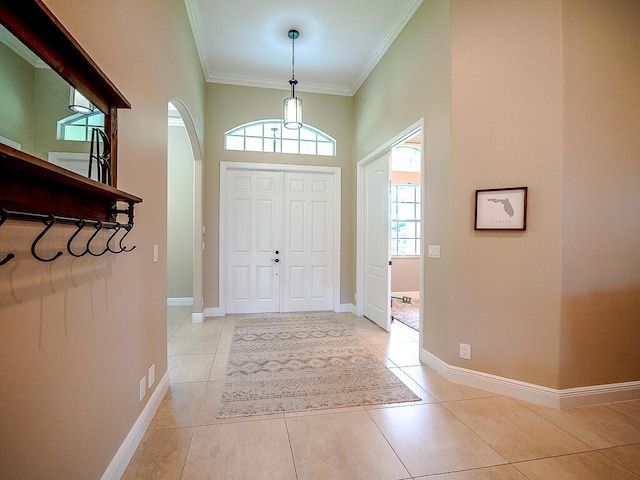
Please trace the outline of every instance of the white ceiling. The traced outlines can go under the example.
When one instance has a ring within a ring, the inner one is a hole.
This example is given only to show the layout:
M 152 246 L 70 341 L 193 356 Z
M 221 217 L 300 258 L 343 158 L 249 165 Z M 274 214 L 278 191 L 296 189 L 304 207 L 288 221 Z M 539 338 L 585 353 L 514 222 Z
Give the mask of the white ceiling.
M 297 89 L 301 91 L 348 95 L 353 95 L 424 0 L 184 0 L 206 79 L 210 82 L 262 87 L 288 89 L 288 81 L 291 77 L 291 40 L 286 36 L 289 29 L 296 29 L 301 33 L 295 44 L 295 75 L 299 82 Z

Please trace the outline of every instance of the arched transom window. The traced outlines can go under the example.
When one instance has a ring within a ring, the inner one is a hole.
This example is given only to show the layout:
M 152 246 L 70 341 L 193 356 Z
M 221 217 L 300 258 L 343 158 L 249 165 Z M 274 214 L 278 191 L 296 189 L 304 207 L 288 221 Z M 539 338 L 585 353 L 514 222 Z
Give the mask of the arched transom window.
M 235 127 L 225 133 L 225 150 L 280 153 L 331 156 L 336 156 L 336 141 L 330 136 L 319 130 L 305 124 L 299 129 L 293 130 L 284 128 L 282 120 L 260 120 Z

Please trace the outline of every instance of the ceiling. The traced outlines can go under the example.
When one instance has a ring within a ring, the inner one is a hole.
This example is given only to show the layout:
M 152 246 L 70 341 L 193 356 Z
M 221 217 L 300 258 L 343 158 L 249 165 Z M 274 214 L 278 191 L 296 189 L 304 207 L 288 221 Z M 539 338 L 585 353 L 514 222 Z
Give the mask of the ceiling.
M 184 0 L 206 79 L 210 82 L 284 89 L 289 89 L 288 81 L 291 77 L 291 40 L 286 36 L 289 29 L 296 29 L 301 33 L 295 44 L 295 75 L 299 82 L 297 90 L 350 96 L 354 94 L 421 4 L 422 0 L 225 0 Z

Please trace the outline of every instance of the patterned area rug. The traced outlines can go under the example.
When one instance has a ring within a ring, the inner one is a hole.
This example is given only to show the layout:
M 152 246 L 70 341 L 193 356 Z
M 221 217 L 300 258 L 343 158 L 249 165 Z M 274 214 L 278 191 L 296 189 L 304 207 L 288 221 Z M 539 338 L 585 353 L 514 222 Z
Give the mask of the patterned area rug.
M 233 335 L 218 418 L 258 415 L 318 409 L 417 401 L 421 400 L 362 345 L 355 336 L 336 320 L 334 314 L 311 314 L 281 315 L 238 320 Z
M 412 298 L 410 303 L 406 303 L 400 300 L 392 299 L 391 313 L 392 319 L 397 320 L 414 329 L 419 331 L 419 299 Z

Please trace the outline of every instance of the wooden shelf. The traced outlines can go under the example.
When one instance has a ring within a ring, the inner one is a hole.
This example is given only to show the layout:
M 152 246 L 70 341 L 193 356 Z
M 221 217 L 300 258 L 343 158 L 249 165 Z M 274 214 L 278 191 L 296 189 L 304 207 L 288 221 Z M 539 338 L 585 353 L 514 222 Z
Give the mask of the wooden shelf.
M 0 145 L 0 207 L 7 209 L 107 221 L 111 220 L 112 208 L 115 202 L 140 203 L 143 199 L 112 187 L 81 176 L 50 163 L 4 145 Z

